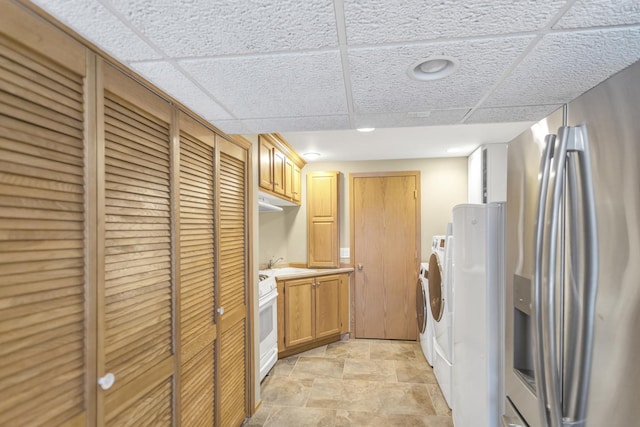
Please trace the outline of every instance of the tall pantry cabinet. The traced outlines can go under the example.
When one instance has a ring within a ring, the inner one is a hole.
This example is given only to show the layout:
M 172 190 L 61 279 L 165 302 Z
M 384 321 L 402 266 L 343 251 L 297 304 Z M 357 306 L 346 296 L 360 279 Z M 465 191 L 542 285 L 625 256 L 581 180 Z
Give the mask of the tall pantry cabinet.
M 0 285 L 0 425 L 93 426 L 240 425 L 251 412 L 251 302 L 248 218 L 250 147 L 245 141 L 227 138 L 181 110 L 160 92 L 151 90 L 130 75 L 23 6 L 5 2 L 0 6 Z

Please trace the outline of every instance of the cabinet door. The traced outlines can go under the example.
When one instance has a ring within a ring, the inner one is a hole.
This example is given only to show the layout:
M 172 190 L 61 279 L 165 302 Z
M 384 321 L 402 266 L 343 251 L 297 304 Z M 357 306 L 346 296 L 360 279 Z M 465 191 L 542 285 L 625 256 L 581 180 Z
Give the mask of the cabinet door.
M 60 61 L 55 62 L 0 34 L 1 77 L 0 84 L 0 426 L 90 424 L 95 393 L 95 377 L 88 377 L 87 372 L 94 373 L 95 348 L 94 293 L 86 290 L 92 276 L 87 277 L 85 252 L 87 245 L 85 217 L 89 208 L 85 177 L 94 165 L 85 166 L 84 96 L 85 50 L 66 36 L 43 31 L 43 25 L 33 15 L 23 14 L 11 2 L 3 2 L 0 17 L 0 33 L 9 32 L 12 38 L 46 45 L 28 46 L 46 52 Z
M 293 199 L 293 192 L 294 170 L 294 163 L 290 159 L 286 158 L 285 165 L 285 189 L 284 193 L 285 197 L 290 198 L 288 199 Z
M 311 341 L 315 338 L 314 327 L 315 314 L 314 293 L 314 278 L 305 278 L 294 280 L 286 281 L 284 289 L 285 337 L 285 347 L 291 347 Z
M 315 279 L 315 338 L 319 339 L 340 333 L 341 320 L 340 317 L 340 275 L 332 275 L 330 276 L 320 276 Z
M 248 351 L 249 329 L 247 313 L 249 275 L 248 270 L 248 227 L 247 218 L 248 156 L 247 151 L 220 137 L 216 137 L 216 144 L 219 149 L 218 184 L 219 209 L 218 214 L 218 291 L 218 381 L 218 426 L 240 426 L 248 414 L 248 385 L 251 369 L 249 362 L 250 356 Z
M 283 152 L 274 147 L 273 150 L 273 191 L 278 194 L 285 195 L 285 164 L 287 160 Z
M 338 172 L 315 172 L 307 174 L 307 211 L 308 233 L 308 267 L 339 267 L 339 257 L 338 240 L 339 236 L 338 217 L 338 203 L 339 197 Z
M 273 167 L 274 161 L 273 157 L 274 153 L 274 148 L 273 144 L 263 137 L 259 135 L 259 186 L 268 190 L 273 190 Z
M 294 202 L 301 203 L 301 169 L 295 164 L 293 164 L 292 181 L 292 198 Z
M 180 126 L 179 171 L 179 244 L 180 266 L 179 274 L 180 340 L 181 345 L 180 360 L 180 417 L 183 426 L 214 424 L 214 376 L 215 366 L 214 353 L 216 334 L 216 326 L 214 322 L 215 299 L 214 288 L 214 185 L 215 155 L 214 150 L 215 138 L 214 133 L 181 112 L 179 119 Z
M 104 111 L 104 128 L 98 139 L 104 143 L 104 164 L 99 166 L 105 180 L 99 183 L 99 194 L 105 195 L 97 202 L 105 207 L 99 215 L 99 223 L 104 223 L 104 265 L 98 269 L 98 305 L 99 309 L 98 348 L 98 375 L 115 374 L 115 384 L 110 389 L 98 393 L 98 412 L 104 414 L 104 425 L 171 425 L 173 416 L 174 382 L 174 352 L 175 348 L 172 299 L 174 294 L 171 252 L 170 163 L 169 157 L 171 109 L 169 104 L 108 64 L 101 62 L 104 73 L 104 95 L 100 106 Z

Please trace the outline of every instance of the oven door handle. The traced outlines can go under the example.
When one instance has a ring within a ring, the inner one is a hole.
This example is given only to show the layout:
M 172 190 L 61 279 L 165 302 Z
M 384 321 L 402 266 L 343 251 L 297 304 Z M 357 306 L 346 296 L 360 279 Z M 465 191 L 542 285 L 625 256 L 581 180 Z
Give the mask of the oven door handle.
M 269 303 L 277 298 L 278 294 L 277 290 L 274 289 L 272 292 L 270 292 L 259 299 L 259 308 L 260 308 Z

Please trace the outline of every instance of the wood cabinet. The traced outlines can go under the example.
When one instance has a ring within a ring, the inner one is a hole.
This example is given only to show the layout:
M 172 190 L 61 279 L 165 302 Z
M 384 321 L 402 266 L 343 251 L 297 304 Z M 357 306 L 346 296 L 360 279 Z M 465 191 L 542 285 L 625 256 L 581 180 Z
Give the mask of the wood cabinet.
M 291 159 L 286 159 L 285 168 L 285 191 L 284 195 L 289 199 L 298 204 L 301 202 L 301 170 Z
M 308 245 L 308 267 L 315 268 L 340 267 L 339 250 L 339 172 L 312 172 L 307 175 L 307 211 Z
M 278 340 L 280 357 L 288 356 L 326 343 L 339 340 L 341 333 L 348 332 L 348 273 L 341 273 L 300 278 L 282 281 L 278 281 Z
M 274 195 L 292 205 L 299 205 L 301 201 L 301 169 L 305 163 L 285 141 L 279 134 L 259 134 L 259 186 L 261 190 L 269 194 Z
M 211 425 L 240 426 L 251 412 L 252 351 L 249 255 L 249 223 L 250 143 L 229 138 L 173 105 L 166 95 L 150 89 L 122 68 L 104 59 L 21 5 L 7 2 L 0 6 L 0 48 L 4 68 L 0 92 L 0 331 L 0 425 L 102 426 L 139 425 Z

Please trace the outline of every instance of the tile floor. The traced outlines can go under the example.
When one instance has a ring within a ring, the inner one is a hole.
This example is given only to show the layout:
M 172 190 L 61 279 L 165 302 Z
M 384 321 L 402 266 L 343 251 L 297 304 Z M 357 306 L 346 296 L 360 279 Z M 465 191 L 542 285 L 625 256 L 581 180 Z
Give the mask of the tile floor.
M 329 344 L 279 361 L 261 384 L 262 405 L 246 426 L 300 427 L 305 426 L 388 426 L 453 427 L 451 413 L 444 400 L 432 370 L 424 358 L 419 343 L 408 341 L 374 340 L 349 340 Z

